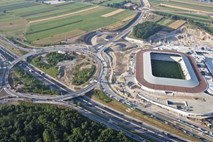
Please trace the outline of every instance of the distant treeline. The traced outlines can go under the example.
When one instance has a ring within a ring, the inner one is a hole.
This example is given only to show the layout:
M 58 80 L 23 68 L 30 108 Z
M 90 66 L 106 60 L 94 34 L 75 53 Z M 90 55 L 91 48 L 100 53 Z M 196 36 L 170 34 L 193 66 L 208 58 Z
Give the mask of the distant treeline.
M 88 119 L 80 114 L 76 111 L 70 109 L 60 108 L 55 106 L 49 105 L 44 105 L 38 104 L 40 105 L 30 104 L 22 104 L 20 105 L 0 106 L 0 141 L 3 142 L 134 142 L 128 138 L 121 132 L 117 132 L 109 128 L 107 128 L 102 125 Z

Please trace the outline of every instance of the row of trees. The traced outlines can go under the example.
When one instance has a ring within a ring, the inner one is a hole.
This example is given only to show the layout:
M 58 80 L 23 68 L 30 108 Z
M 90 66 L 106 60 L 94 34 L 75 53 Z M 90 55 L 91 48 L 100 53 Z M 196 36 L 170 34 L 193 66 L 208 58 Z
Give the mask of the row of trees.
M 19 105 L 1 106 L 0 109 L 0 141 L 4 142 L 8 141 L 33 142 L 90 142 L 131 142 L 134 141 L 129 139 L 121 132 L 117 132 L 111 129 L 106 128 L 102 125 L 88 119 L 84 117 L 77 112 L 73 110 L 69 109 L 63 109 L 55 106 L 47 105 L 23 104 Z

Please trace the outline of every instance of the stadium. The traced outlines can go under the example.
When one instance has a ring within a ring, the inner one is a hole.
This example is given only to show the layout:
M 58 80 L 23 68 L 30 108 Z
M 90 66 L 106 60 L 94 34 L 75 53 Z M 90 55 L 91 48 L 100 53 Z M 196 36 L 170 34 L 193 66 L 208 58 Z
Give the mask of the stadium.
M 202 76 L 193 58 L 190 56 L 180 52 L 169 50 L 140 50 L 136 55 L 136 78 L 139 85 L 145 90 L 152 91 L 157 92 L 155 91 L 172 92 L 197 93 L 202 92 L 207 88 L 207 86 L 206 82 Z

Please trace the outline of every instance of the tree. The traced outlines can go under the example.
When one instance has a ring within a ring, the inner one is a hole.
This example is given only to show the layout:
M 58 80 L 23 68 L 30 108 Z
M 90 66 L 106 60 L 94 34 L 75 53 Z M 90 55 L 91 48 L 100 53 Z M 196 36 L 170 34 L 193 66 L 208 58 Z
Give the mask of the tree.
M 50 132 L 49 134 L 48 130 L 45 129 L 42 135 L 43 135 L 43 138 L 44 142 L 52 142 Z
M 68 138 L 70 142 L 78 142 L 82 141 L 83 137 L 82 132 L 81 134 L 81 129 L 79 128 L 74 128 L 72 131 L 72 135 Z
M 93 121 L 92 121 L 81 115 L 77 112 L 73 110 L 69 109 L 59 108 L 55 106 L 48 105 L 44 105 L 38 104 L 40 105 L 30 104 L 20 104 L 22 105 L 10 106 L 0 106 L 0 116 L 5 119 L 0 119 L 0 142 L 11 141 L 18 141 L 27 142 L 25 141 L 40 142 L 42 141 L 47 142 L 59 142 L 63 141 L 68 142 L 68 141 L 73 142 L 104 142 L 108 141 L 123 142 L 134 142 L 126 137 L 126 136 L 111 129 L 106 128 L 102 125 Z
M 127 142 L 128 140 L 124 134 L 123 132 L 119 132 L 117 135 L 117 139 L 118 141 Z
M 109 142 L 113 140 L 114 139 L 113 134 L 113 133 L 112 129 L 108 129 L 110 128 L 103 130 L 99 136 L 98 138 L 98 142 Z

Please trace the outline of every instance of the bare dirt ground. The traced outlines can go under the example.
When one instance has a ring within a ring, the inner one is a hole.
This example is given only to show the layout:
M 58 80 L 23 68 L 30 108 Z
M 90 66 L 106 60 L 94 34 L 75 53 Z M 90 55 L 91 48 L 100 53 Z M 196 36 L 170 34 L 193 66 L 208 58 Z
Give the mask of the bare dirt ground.
M 176 37 L 176 40 L 174 40 L 180 44 L 180 45 L 182 44 L 188 46 L 205 45 L 207 45 L 213 47 L 213 42 L 212 44 L 213 39 L 213 36 L 200 29 L 192 28 L 188 27 L 184 27 L 180 30 L 182 31 L 174 37 Z
M 118 9 L 114 11 L 106 14 L 102 15 L 102 17 L 109 17 L 117 14 L 124 11 L 124 9 Z
M 1 90 L 0 91 L 0 98 L 3 97 L 8 96 L 8 95 L 3 89 Z
M 186 23 L 186 21 L 182 20 L 177 20 L 172 23 L 168 25 L 168 27 L 173 29 L 177 29 Z
M 115 54 L 116 58 L 116 62 L 115 69 L 119 74 L 121 74 L 127 70 L 128 58 L 128 54 L 127 54 L 120 52 L 116 52 Z
M 122 40 L 122 41 L 115 42 L 112 46 L 111 44 L 110 51 L 108 53 L 112 58 L 112 66 L 113 70 L 116 75 L 120 75 L 124 73 L 128 70 L 129 66 L 130 55 L 132 52 L 133 51 L 137 49 L 136 47 L 139 47 L 134 43 L 130 43 Z
M 162 41 L 164 44 L 164 42 L 168 43 L 168 42 L 172 44 L 170 45 L 179 45 L 195 47 L 196 46 L 204 45 L 208 46 L 213 47 L 213 42 L 212 44 L 213 38 L 213 36 L 209 34 L 203 30 L 193 26 L 189 25 L 185 24 L 187 25 L 185 25 L 178 29 L 169 33 L 167 32 L 163 32 L 161 31 L 155 34 L 148 38 L 151 40 L 155 42 Z
M 77 66 L 80 66 L 80 70 L 87 69 L 87 68 L 91 68 L 93 64 L 94 65 L 95 65 L 97 69 L 97 65 L 96 63 L 92 58 L 92 57 L 85 55 L 75 55 L 75 59 L 71 61 L 63 61 L 58 63 L 57 66 L 60 66 L 60 75 L 58 76 L 58 80 L 61 81 L 67 85 L 73 90 L 77 90 L 83 87 L 85 84 L 80 85 L 78 86 L 73 84 L 73 75 L 74 71 Z
M 113 68 L 115 72 L 115 73 L 120 75 L 127 71 L 128 67 L 129 61 L 130 52 L 126 51 L 127 52 L 121 52 L 117 51 L 119 52 L 111 52 L 111 55 L 113 59 Z

